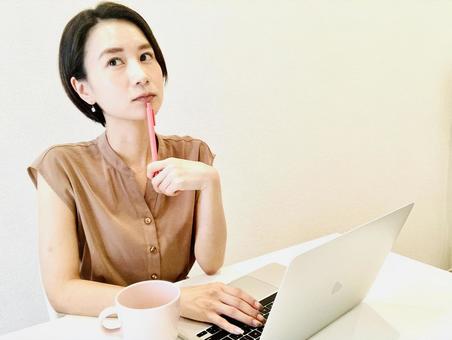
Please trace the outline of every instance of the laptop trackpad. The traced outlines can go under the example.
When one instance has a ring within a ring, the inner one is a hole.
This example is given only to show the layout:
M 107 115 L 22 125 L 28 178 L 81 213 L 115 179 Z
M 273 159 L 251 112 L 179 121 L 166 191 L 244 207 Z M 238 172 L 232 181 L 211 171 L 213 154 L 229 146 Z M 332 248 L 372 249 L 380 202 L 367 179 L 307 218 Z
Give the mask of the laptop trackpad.
M 285 272 L 286 267 L 279 264 L 269 264 L 236 280 L 228 284 L 241 289 L 256 299 L 261 300 L 277 291 Z

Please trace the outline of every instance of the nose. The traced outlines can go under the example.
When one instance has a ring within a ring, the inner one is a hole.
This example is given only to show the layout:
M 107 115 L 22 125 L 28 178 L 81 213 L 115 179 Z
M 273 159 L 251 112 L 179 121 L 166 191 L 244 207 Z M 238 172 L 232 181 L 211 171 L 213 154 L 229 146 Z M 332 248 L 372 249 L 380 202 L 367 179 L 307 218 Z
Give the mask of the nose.
M 149 77 L 148 76 L 144 70 L 143 66 L 139 63 L 135 61 L 131 61 L 133 62 L 129 62 L 129 75 L 131 83 L 137 85 L 147 85 L 150 81 Z

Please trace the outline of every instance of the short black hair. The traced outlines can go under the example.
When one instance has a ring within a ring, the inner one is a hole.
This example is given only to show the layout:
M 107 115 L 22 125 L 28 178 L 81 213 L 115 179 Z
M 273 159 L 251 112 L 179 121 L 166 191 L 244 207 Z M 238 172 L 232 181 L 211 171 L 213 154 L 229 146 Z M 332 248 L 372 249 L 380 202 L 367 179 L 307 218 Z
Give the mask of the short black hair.
M 112 19 L 126 20 L 135 25 L 141 30 L 147 39 L 154 51 L 156 59 L 161 68 L 163 76 L 166 82 L 168 76 L 165 61 L 160 48 L 147 22 L 135 11 L 121 4 L 110 2 L 100 2 L 95 9 L 88 9 L 81 12 L 76 15 L 67 23 L 62 34 L 59 47 L 59 68 L 60 78 L 65 91 L 71 100 L 82 113 L 92 120 L 105 126 L 105 118 L 102 110 L 98 104 L 94 104 L 96 111 L 92 113 L 90 105 L 80 98 L 78 94 L 73 88 L 70 82 L 72 76 L 79 80 L 86 80 L 87 74 L 84 66 L 85 44 L 90 30 L 98 23 L 103 20 Z

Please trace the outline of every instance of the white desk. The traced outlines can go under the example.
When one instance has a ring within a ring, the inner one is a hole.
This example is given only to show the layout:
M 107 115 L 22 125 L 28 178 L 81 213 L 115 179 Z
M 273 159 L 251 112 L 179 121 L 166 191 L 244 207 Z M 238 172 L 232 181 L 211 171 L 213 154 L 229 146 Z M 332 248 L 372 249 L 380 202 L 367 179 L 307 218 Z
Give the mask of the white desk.
M 315 335 L 311 340 L 339 339 L 354 340 L 391 340 L 395 339 L 404 340 L 422 339 L 427 340 L 452 340 L 452 274 L 396 254 L 390 253 L 374 285 L 363 303 Z M 60 319 L 40 324 L 1 336 L 0 340 L 33 339 L 75 339 L 87 339 L 94 340 L 121 339 L 117 336 L 104 334 L 99 327 L 96 318 L 75 316 L 66 316 Z M 245 274 L 266 264 L 275 262 L 287 265 L 293 257 L 337 236 L 336 234 L 277 251 L 252 259 L 224 267 L 221 272 L 213 276 L 199 275 L 181 282 L 181 286 L 204 283 L 215 281 L 229 282 Z

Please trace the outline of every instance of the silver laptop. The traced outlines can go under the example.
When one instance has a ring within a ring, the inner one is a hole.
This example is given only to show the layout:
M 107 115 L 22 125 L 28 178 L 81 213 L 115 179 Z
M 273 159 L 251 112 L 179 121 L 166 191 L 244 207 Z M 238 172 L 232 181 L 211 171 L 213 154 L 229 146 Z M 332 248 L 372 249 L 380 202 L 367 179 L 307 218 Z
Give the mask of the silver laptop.
M 263 315 L 268 319 L 264 328 L 254 328 L 228 318 L 226 319 L 244 329 L 245 334 L 239 336 L 228 333 L 215 326 L 182 318 L 179 327 L 180 338 L 188 340 L 250 339 L 271 340 L 292 340 L 307 339 L 360 303 L 364 298 L 374 281 L 387 255 L 391 249 L 414 204 L 412 203 L 364 225 L 355 228 L 332 240 L 294 258 L 287 268 L 278 264 L 270 264 L 230 283 L 230 285 L 240 288 L 257 299 L 264 305 Z

